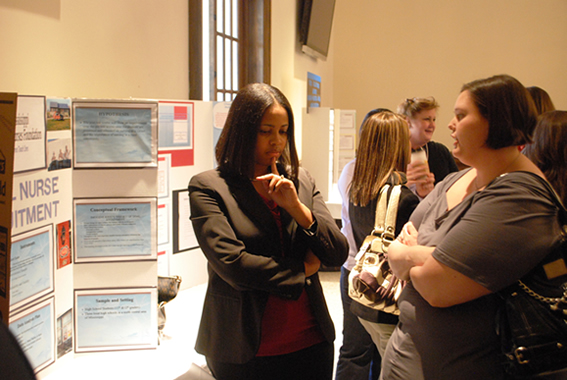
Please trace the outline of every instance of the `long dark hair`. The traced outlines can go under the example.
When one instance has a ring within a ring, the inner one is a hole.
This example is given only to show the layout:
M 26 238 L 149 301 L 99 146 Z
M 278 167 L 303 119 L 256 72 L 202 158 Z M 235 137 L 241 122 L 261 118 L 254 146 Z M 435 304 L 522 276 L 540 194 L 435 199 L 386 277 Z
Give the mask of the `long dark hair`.
M 275 104 L 279 104 L 286 110 L 288 117 L 288 142 L 278 161 L 281 167 L 285 169 L 289 178 L 294 181 L 298 178 L 299 163 L 294 138 L 294 119 L 290 103 L 280 90 L 270 85 L 262 83 L 252 83 L 239 90 L 229 110 L 227 119 L 216 146 L 215 155 L 220 170 L 227 174 L 245 176 L 251 179 L 254 175 L 255 159 L 255 150 L 258 132 L 263 115 L 268 108 Z

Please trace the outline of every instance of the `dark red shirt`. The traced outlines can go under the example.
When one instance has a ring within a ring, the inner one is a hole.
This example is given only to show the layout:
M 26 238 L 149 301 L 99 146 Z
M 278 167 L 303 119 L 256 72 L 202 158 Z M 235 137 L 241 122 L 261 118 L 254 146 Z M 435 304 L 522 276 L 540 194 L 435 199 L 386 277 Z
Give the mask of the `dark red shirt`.
M 279 297 L 275 295 L 270 295 L 265 309 L 262 321 L 261 342 L 259 349 L 256 356 L 268 356 L 281 355 L 297 351 L 314 345 L 321 342 L 325 339 L 315 318 L 311 309 L 309 300 L 305 288 L 298 300 L 290 300 Z M 280 240 L 283 235 L 281 222 L 280 209 L 274 201 L 262 197 L 270 209 L 279 228 L 280 232 Z

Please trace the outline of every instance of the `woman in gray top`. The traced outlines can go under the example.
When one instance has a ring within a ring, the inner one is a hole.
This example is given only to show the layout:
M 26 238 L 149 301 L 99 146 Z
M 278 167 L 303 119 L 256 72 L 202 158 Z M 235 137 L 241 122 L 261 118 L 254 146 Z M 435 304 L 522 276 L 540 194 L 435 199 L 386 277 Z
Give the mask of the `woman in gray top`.
M 531 141 L 530 134 L 536 122 L 535 107 L 523 85 L 511 76 L 501 75 L 465 84 L 455 104 L 454 115 L 449 127 L 455 140 L 453 155 L 472 168 L 450 175 L 421 202 L 398 238 L 389 248 L 389 260 L 394 271 L 399 277 L 411 280 L 399 299 L 400 321 L 390 340 L 383 359 L 382 379 L 504 379 L 495 322 L 499 299 L 496 292 L 517 281 L 545 257 L 560 228 L 557 218 L 557 209 L 544 183 L 544 175 L 533 163 L 518 151 L 517 146 Z

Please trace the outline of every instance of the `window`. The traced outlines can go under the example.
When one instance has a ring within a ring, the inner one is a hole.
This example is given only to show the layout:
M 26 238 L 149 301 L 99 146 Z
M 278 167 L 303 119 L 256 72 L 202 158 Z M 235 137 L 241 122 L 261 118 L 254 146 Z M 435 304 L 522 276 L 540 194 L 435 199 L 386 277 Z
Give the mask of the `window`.
M 233 99 L 239 88 L 248 83 L 257 82 L 269 83 L 270 77 L 270 35 L 270 0 L 189 0 L 189 59 L 190 99 L 229 101 Z
M 216 101 L 229 101 L 234 98 L 239 87 L 238 76 L 238 54 L 240 41 L 238 37 L 238 28 L 239 24 L 238 9 L 238 0 L 216 0 L 215 19 L 216 58 L 215 56 L 216 67 L 215 84 Z

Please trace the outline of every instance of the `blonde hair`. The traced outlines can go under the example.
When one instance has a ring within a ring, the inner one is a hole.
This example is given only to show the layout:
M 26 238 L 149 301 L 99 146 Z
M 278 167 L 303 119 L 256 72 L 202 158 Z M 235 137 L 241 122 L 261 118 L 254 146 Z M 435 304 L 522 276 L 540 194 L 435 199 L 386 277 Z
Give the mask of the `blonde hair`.
M 353 176 L 349 192 L 349 198 L 352 203 L 364 207 L 373 199 L 377 198 L 380 190 L 394 172 L 404 172 L 410 160 L 409 126 L 402 116 L 389 112 L 382 112 L 370 116 L 363 125 Z
M 407 98 L 399 105 L 397 110 L 398 114 L 411 118 L 422 111 L 427 110 L 438 109 L 440 106 L 435 99 L 436 98 L 430 97 L 425 98 L 417 97 L 412 98 Z

